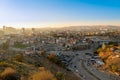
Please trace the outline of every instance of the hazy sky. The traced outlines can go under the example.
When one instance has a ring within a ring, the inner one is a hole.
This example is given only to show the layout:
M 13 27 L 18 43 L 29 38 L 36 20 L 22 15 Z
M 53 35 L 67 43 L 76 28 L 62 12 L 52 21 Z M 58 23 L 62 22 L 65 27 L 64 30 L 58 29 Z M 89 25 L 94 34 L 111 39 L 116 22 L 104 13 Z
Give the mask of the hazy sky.
M 19 27 L 23 27 L 34 26 L 36 27 L 41 26 L 39 27 L 49 26 L 53 27 L 54 26 L 59 26 L 84 25 L 120 25 L 120 0 L 0 0 L 0 26 L 6 25 Z

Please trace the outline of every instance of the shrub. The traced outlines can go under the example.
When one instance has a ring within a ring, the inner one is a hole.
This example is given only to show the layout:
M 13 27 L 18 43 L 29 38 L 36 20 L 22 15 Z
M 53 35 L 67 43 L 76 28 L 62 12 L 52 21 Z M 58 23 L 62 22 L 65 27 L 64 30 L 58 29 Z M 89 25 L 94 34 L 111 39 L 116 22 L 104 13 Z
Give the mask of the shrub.
M 7 68 L 1 73 L 0 78 L 2 80 L 20 80 L 20 75 L 16 72 L 17 71 L 9 67 Z
M 31 80 L 56 80 L 56 79 L 53 74 L 49 71 L 44 70 L 39 72 L 38 72 L 33 75 L 32 78 L 28 79 Z
M 112 64 L 111 69 L 114 73 L 115 72 L 118 70 L 117 66 L 113 65 Z
M 16 66 L 12 64 L 8 63 L 4 61 L 3 61 L 1 62 L 0 63 L 0 67 L 10 67 L 15 68 Z
M 57 72 L 56 77 L 58 80 L 65 80 L 65 74 L 61 72 Z
M 48 59 L 58 65 L 64 68 L 66 67 L 65 63 L 64 63 L 54 54 L 50 54 L 49 56 L 48 54 Z
M 18 43 L 15 43 L 14 46 L 15 48 L 19 48 L 23 49 L 29 46 L 26 45 L 21 43 L 16 42 Z
M 9 46 L 9 41 L 6 42 L 2 44 L 2 48 L 3 50 L 7 50 Z
M 55 61 L 56 57 L 56 55 L 54 54 L 50 54 L 48 57 L 49 60 L 54 61 Z
M 19 62 L 22 62 L 24 58 L 23 54 L 18 54 L 20 55 L 16 55 L 14 59 Z
M 42 50 L 41 53 L 41 55 L 45 56 L 46 55 L 46 51 L 44 50 Z

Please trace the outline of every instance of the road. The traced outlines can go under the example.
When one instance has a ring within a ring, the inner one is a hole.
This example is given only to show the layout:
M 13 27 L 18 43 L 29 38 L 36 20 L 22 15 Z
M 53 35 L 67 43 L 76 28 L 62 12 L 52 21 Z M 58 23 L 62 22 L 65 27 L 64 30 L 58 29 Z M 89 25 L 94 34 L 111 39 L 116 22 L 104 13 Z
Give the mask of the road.
M 72 65 L 69 65 L 70 68 L 71 66 L 72 71 L 83 80 L 120 80 L 120 79 L 116 78 L 115 77 L 115 76 L 109 73 L 98 70 L 97 68 L 92 65 L 88 66 L 87 63 L 87 58 L 85 57 L 85 53 L 89 53 L 87 52 L 92 53 L 94 52 L 91 50 L 84 50 L 86 51 L 82 51 L 74 52 L 73 56 L 74 55 L 75 56 L 72 60 Z M 77 54 L 79 55 L 76 55 Z
M 84 63 L 85 60 L 83 59 L 84 57 L 83 58 L 84 54 L 81 53 L 87 52 L 87 50 L 85 51 L 77 52 L 74 54 L 79 54 L 79 56 L 75 56 L 73 60 L 72 61 L 73 64 L 71 66 L 73 70 L 73 72 L 77 74 L 84 80 L 101 80 L 99 78 L 92 74 L 89 70 L 85 68 Z
M 74 73 L 79 77 L 81 78 L 79 79 L 86 80 L 120 80 L 120 79 L 118 79 L 111 74 L 110 74 L 106 72 L 101 71 L 96 68 L 92 65 L 87 66 L 89 65 L 87 65 L 88 61 L 87 63 L 88 60 L 86 56 L 85 57 L 85 53 L 93 53 L 93 51 L 95 47 L 98 47 L 94 45 L 91 45 L 92 48 L 88 50 L 80 51 L 72 52 L 74 51 L 55 51 L 55 53 L 61 53 L 69 55 L 74 56 L 74 57 L 71 62 L 72 64 L 69 65 L 69 66 L 71 69 L 73 73 Z M 10 47 L 11 50 L 20 51 L 22 50 L 20 49 L 12 48 Z M 94 46 L 94 48 L 92 47 Z

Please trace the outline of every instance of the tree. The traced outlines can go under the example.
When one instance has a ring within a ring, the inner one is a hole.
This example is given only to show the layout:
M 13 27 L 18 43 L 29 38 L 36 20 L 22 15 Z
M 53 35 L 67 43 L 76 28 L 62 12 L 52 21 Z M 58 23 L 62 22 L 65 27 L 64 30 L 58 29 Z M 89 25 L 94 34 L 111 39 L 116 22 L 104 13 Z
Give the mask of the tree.
M 50 54 L 48 57 L 48 59 L 54 61 L 56 57 L 56 55 L 54 54 Z
M 65 80 L 65 74 L 61 72 L 57 72 L 56 76 L 58 80 Z
M 22 62 L 24 58 L 24 57 L 23 53 L 18 54 L 20 55 L 16 55 L 14 59 L 17 61 Z
M 9 41 L 6 41 L 6 42 L 2 44 L 2 49 L 7 50 L 9 47 Z
M 118 70 L 117 66 L 113 65 L 112 64 L 111 69 L 114 73 L 115 72 Z
M 45 56 L 46 55 L 46 51 L 44 50 L 42 50 L 41 53 L 41 55 Z

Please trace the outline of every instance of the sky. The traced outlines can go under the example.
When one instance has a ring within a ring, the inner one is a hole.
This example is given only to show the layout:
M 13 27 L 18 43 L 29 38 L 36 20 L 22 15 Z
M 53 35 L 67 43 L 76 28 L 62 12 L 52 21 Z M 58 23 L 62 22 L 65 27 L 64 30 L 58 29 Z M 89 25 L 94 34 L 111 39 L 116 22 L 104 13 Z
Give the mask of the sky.
M 0 27 L 4 26 L 2 25 L 17 27 L 19 28 L 24 27 L 58 27 L 71 26 L 90 25 L 120 25 L 120 0 L 0 0 Z

